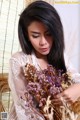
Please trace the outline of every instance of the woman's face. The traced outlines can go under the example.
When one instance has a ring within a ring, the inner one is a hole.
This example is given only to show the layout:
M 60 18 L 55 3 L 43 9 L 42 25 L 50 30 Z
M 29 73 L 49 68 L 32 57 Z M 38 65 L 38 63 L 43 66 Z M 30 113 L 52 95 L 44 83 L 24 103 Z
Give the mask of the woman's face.
M 39 56 L 44 55 L 50 54 L 49 53 L 52 46 L 53 41 L 53 37 L 52 36 L 47 28 L 42 22 L 35 21 L 31 23 L 28 27 L 28 36 L 31 43 L 35 50 L 36 54 L 41 55 Z

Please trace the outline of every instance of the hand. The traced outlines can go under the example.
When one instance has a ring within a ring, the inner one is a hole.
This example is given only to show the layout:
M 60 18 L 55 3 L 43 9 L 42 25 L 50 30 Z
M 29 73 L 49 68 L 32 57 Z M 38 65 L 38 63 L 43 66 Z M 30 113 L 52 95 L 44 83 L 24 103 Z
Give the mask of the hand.
M 59 93 L 61 94 L 57 94 L 52 101 L 55 106 L 61 106 L 65 104 L 63 103 L 68 103 L 72 104 L 72 102 L 68 96 L 63 93 Z
M 78 100 L 77 100 L 80 97 L 80 84 L 75 84 L 71 86 L 62 92 L 63 92 L 55 96 L 54 100 L 53 100 L 54 105 L 62 105 L 63 104 L 62 99 L 67 103 L 71 104 Z M 62 99 L 61 99 L 62 98 Z

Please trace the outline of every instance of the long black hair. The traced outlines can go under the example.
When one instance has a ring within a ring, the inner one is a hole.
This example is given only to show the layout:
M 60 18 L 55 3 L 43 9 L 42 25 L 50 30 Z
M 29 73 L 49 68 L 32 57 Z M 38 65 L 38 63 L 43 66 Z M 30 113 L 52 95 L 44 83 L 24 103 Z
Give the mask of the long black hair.
M 66 68 L 64 58 L 64 42 L 63 27 L 58 13 L 55 8 L 48 3 L 44 1 L 38 0 L 40 1 L 36 1 L 27 6 L 21 14 L 20 17 L 18 27 L 18 32 L 20 44 L 23 52 L 27 54 L 31 54 L 31 53 L 33 49 L 33 47 L 30 42 L 28 38 L 28 34 L 27 30 L 28 26 L 32 23 L 31 22 L 35 21 L 39 21 L 46 25 L 48 28 L 50 32 L 53 37 L 53 41 L 54 41 L 51 49 L 49 54 L 47 56 L 49 64 L 53 65 L 56 69 L 63 69 L 63 72 L 66 72 Z

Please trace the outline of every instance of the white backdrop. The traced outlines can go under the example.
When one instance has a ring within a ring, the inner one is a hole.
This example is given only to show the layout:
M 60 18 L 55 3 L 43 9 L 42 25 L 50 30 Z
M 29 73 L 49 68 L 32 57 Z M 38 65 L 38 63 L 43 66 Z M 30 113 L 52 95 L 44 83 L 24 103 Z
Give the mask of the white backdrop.
M 79 72 L 80 72 L 80 61 L 79 63 L 80 59 L 80 47 L 79 49 L 80 45 L 80 34 L 79 36 L 80 32 L 80 25 L 79 23 L 80 19 L 80 14 L 79 16 L 80 9 L 79 11 L 80 7 L 80 4 L 54 4 L 54 6 L 58 12 L 61 18 L 63 25 L 64 30 L 65 44 L 65 51 L 68 56 L 69 60 L 75 69 Z

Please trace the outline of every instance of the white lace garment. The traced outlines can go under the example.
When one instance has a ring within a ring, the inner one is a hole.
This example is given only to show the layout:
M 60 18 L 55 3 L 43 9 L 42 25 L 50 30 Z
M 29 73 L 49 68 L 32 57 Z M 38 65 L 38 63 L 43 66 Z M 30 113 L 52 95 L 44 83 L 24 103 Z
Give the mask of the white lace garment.
M 27 64 L 25 63 L 30 63 L 32 60 L 32 64 L 36 66 L 34 67 L 37 67 L 38 70 L 38 65 L 36 59 L 36 57 L 33 53 L 30 58 L 30 55 L 27 55 L 22 52 L 18 52 L 12 56 L 10 60 L 9 78 L 8 79 L 9 86 L 11 90 L 13 99 L 13 103 L 10 111 L 8 120 L 45 120 L 45 119 L 36 109 L 29 106 L 28 105 L 28 101 L 26 101 L 26 99 L 24 95 L 24 93 L 26 89 L 26 83 L 25 78 L 23 74 L 23 67 Z M 69 64 L 67 59 L 65 55 L 65 59 L 67 70 L 68 71 L 70 72 L 72 77 L 74 81 L 74 82 L 79 83 L 80 83 L 80 74 L 75 72 L 75 71 L 71 66 L 70 68 L 70 64 Z

